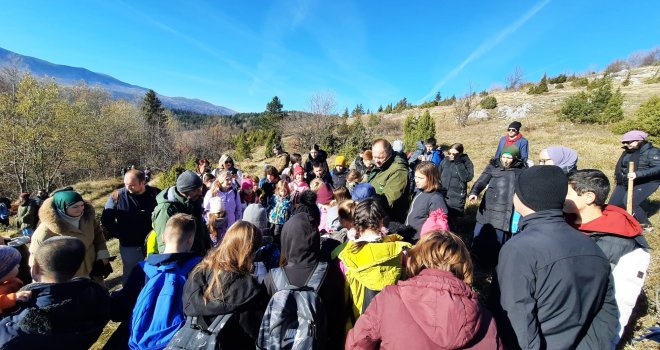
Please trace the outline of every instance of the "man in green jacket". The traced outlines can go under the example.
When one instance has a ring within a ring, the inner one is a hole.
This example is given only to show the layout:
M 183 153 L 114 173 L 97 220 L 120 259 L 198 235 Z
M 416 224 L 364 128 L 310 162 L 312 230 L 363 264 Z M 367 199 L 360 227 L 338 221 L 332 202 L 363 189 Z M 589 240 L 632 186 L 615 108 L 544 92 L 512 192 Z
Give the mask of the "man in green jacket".
M 388 208 L 388 213 L 391 220 L 404 223 L 409 204 L 408 168 L 404 160 L 395 156 L 390 143 L 384 139 L 377 139 L 372 145 L 372 151 L 375 167 L 369 175 L 369 182 L 375 189 L 377 194 L 382 195 L 387 200 Z
M 165 189 L 156 196 L 157 204 L 152 215 L 152 222 L 156 235 L 159 253 L 162 253 L 165 247 L 162 237 L 168 219 L 175 214 L 182 213 L 191 215 L 195 218 L 196 228 L 195 236 L 191 251 L 203 257 L 211 247 L 212 243 L 205 223 L 203 219 L 202 196 L 202 181 L 193 171 L 185 171 L 177 177 L 176 185 Z

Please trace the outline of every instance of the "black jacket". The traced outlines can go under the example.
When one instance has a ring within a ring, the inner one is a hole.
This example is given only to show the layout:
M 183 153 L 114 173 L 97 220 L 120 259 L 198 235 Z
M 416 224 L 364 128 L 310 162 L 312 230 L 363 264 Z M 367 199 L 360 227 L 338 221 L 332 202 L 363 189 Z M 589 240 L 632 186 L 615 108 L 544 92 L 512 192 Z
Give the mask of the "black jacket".
M 320 249 L 320 236 L 317 229 L 312 223 L 313 219 L 306 213 L 302 213 L 293 215 L 285 224 L 282 230 L 281 241 L 282 255 L 286 260 L 285 272 L 290 284 L 300 287 L 305 285 L 321 258 Z M 351 304 L 347 302 L 345 294 L 345 282 L 344 277 L 336 262 L 328 262 L 328 268 L 325 278 L 320 286 L 318 294 L 322 301 L 325 308 L 327 319 L 327 332 L 329 339 L 326 349 L 343 349 L 346 323 Z M 270 296 L 277 291 L 270 273 L 265 276 L 264 283 Z
M 500 333 L 504 341 L 515 348 L 517 344 L 524 349 L 552 348 L 557 349 L 610 349 L 617 333 L 618 313 L 610 271 L 609 260 L 592 240 L 566 223 L 560 210 L 546 210 L 525 216 L 521 222 L 522 231 L 505 243 L 499 255 L 499 263 L 496 269 L 498 283 L 501 294 L 499 299 L 502 310 L 494 309 Z
M 14 313 L 0 320 L 0 349 L 34 350 L 43 349 L 89 349 L 97 340 L 110 317 L 110 305 L 108 293 L 104 288 L 87 278 L 76 278 L 68 282 L 62 283 L 33 283 L 26 286 L 21 289 L 33 291 L 31 301 L 25 303 Z
M 347 176 L 349 171 L 348 168 L 344 168 L 343 172 L 340 173 L 336 171 L 336 168 L 330 172 L 332 183 L 333 188 L 346 187 Z
M 453 160 L 448 157 L 444 158 L 439 167 L 441 179 L 442 190 L 448 207 L 463 213 L 467 194 L 467 183 L 473 179 L 474 175 L 474 166 L 467 154 L 462 154 Z
M 303 166 L 308 182 L 315 178 L 313 170 L 313 162 L 316 161 L 322 164 L 324 169 L 324 173 L 330 175 L 330 170 L 327 163 L 327 159 L 328 155 L 326 151 L 320 150 L 316 159 L 312 159 L 311 155 L 308 154 L 305 162 Z
M 653 146 L 650 142 L 646 142 L 641 148 L 632 152 L 624 151 L 620 157 L 615 167 L 615 179 L 617 185 L 622 185 L 627 187 L 628 181 L 627 177 L 629 164 L 632 160 L 635 164 L 635 168 L 636 178 L 634 182 L 635 185 L 652 182 L 656 183 L 660 183 L 660 149 Z
M 439 208 L 443 210 L 447 214 L 449 213 L 445 202 L 444 197 L 440 191 L 435 191 L 433 192 L 418 192 L 415 196 L 411 204 L 406 220 L 405 224 L 413 228 L 416 232 L 413 238 L 415 240 L 419 239 L 421 229 L 425 222 L 429 216 L 430 212 L 434 211 Z
M 114 192 L 107 201 L 101 217 L 101 223 L 111 236 L 117 238 L 122 246 L 132 247 L 144 245 L 146 236 L 152 229 L 152 223 L 151 216 L 153 211 L 157 204 L 156 197 L 160 190 L 147 185 L 143 194 L 139 195 L 131 194 L 124 188 L 117 190 L 116 205 L 113 197 Z
M 203 296 L 212 278 L 212 273 L 209 269 L 193 274 L 186 282 L 183 293 L 184 309 L 186 316 L 198 316 L 204 327 L 210 325 L 216 316 L 230 313 L 234 314 L 220 333 L 219 337 L 221 349 L 243 349 L 254 348 L 257 339 L 260 326 L 269 298 L 265 288 L 253 276 L 229 272 L 221 274 L 221 282 L 223 289 L 224 300 L 215 299 L 205 303 Z
M 506 232 L 510 232 L 510 225 L 513 214 L 513 197 L 515 190 L 515 181 L 516 177 L 522 169 L 523 163 L 519 161 L 515 161 L 510 168 L 504 168 L 498 159 L 493 159 L 485 169 L 474 185 L 470 194 L 479 195 L 482 190 L 488 186 L 486 193 L 481 202 L 476 218 L 477 222 L 481 224 L 490 224 L 495 228 Z

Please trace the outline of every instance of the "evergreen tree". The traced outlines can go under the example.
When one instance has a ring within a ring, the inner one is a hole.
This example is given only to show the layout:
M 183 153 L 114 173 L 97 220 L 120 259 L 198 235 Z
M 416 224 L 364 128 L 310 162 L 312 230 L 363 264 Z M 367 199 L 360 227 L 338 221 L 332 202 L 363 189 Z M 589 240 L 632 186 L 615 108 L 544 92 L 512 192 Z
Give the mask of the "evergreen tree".
M 357 104 L 353 111 L 352 112 L 351 116 L 355 118 L 356 117 L 360 116 L 364 114 L 364 110 L 361 104 Z
M 431 116 L 428 110 L 425 110 L 422 116 L 418 118 L 415 129 L 416 131 L 417 140 L 425 140 L 431 137 L 435 137 L 435 121 Z
M 383 107 L 384 106 L 380 105 L 377 111 L 379 113 L 383 112 Z
M 155 127 L 157 128 L 162 127 L 166 124 L 167 118 L 165 111 L 163 107 L 154 90 L 148 90 L 143 99 L 141 107 L 142 113 L 148 125 L 153 128 Z
M 274 96 L 272 100 L 267 104 L 266 108 L 266 112 L 276 117 L 282 117 L 284 116 L 283 109 L 283 105 L 278 97 L 279 96 Z
M 368 122 L 368 126 L 371 128 L 377 126 L 381 121 L 381 117 L 377 114 L 370 114 L 369 117 Z
M 417 119 L 411 112 L 406 118 L 403 123 L 404 141 L 406 149 L 414 149 L 417 138 L 416 132 L 417 128 Z
M 342 115 L 342 118 L 347 119 L 349 118 L 349 113 L 348 108 L 345 108 L 345 109 Z
M 393 112 L 393 108 L 391 103 L 390 103 L 385 107 L 384 112 L 387 113 L 388 113 L 388 114 Z
M 251 152 L 249 143 L 246 137 L 245 133 L 240 133 L 237 137 L 235 149 L 235 157 L 236 157 L 238 161 L 246 159 L 251 157 Z
M 275 130 L 271 130 L 268 134 L 266 139 L 265 150 L 265 156 L 269 158 L 274 156 L 273 150 L 272 150 L 275 145 L 276 145 L 279 138 Z
M 442 97 L 440 91 L 438 91 L 435 96 L 434 100 L 436 103 L 436 104 L 442 101 Z

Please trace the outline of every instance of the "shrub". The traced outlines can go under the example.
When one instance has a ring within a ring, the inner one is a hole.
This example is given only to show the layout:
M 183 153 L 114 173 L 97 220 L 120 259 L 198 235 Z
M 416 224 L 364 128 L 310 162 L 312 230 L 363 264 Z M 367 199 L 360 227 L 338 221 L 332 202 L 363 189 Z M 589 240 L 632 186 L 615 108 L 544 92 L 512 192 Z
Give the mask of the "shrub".
M 547 78 L 545 74 L 541 80 L 538 85 L 532 86 L 529 89 L 527 93 L 530 94 L 541 94 L 549 91 L 547 83 Z
M 563 89 L 564 87 L 565 86 L 561 83 L 559 83 L 555 85 L 555 88 L 558 89 Z
M 560 74 L 560 75 L 553 77 L 552 77 L 548 79 L 548 83 L 552 84 L 556 84 L 565 83 L 567 80 L 567 76 L 564 74 Z
M 612 80 L 606 74 L 604 77 L 599 79 L 595 79 L 592 81 L 588 83 L 587 88 L 589 90 L 593 90 L 598 89 L 606 85 L 611 84 Z
M 485 97 L 489 95 L 488 91 L 484 90 L 480 92 L 479 95 L 481 97 Z
M 606 124 L 620 121 L 623 117 L 622 103 L 623 97 L 619 90 L 612 92 L 611 82 L 607 81 L 605 84 L 590 92 L 581 92 L 570 97 L 565 100 L 560 110 L 560 118 L 566 120 L 578 123 L 583 123 Z
M 497 107 L 497 99 L 493 96 L 487 96 L 480 101 L 480 106 L 484 109 L 493 109 Z
M 612 130 L 616 133 L 624 133 L 630 130 L 636 129 L 645 131 L 649 134 L 649 138 L 652 142 L 656 143 L 660 142 L 660 97 L 656 95 L 653 96 L 643 103 L 635 113 L 635 118 L 623 121 L 612 126 Z
M 171 168 L 164 172 L 158 177 L 157 186 L 162 189 L 169 188 L 167 187 L 175 186 L 178 176 L 186 170 L 190 170 L 195 171 L 196 167 L 195 158 L 190 158 L 184 163 L 180 163 L 174 164 Z
M 622 83 L 622 86 L 629 86 L 631 82 L 630 77 L 631 79 L 631 73 L 632 72 L 628 71 L 625 79 Z
M 574 87 L 585 87 L 589 85 L 589 81 L 587 77 L 574 77 L 576 78 L 572 79 L 571 85 Z
M 649 84 L 660 83 L 660 70 L 658 70 L 654 75 L 654 76 L 644 81 L 645 84 Z

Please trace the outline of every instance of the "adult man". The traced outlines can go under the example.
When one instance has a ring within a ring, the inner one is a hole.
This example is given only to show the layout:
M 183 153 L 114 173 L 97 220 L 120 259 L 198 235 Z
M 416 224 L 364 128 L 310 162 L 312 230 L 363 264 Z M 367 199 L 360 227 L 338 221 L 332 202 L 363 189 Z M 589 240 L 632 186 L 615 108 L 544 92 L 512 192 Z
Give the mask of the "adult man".
M 125 283 L 131 270 L 141 261 L 145 258 L 143 249 L 146 237 L 152 229 L 151 222 L 151 216 L 156 204 L 156 197 L 160 190 L 147 185 L 145 172 L 133 169 L 126 172 L 124 179 L 124 187 L 111 193 L 105 205 L 101 218 L 101 223 L 112 237 L 118 238 L 120 245 L 120 253 L 123 265 L 122 283 Z
M 290 157 L 289 153 L 283 151 L 282 146 L 278 144 L 274 146 L 272 150 L 275 155 L 276 159 L 274 163 L 274 165 L 280 174 L 281 173 L 282 173 L 284 169 L 288 166 L 290 161 Z
M 375 168 L 370 172 L 368 180 L 376 190 L 376 193 L 385 197 L 389 208 L 388 212 L 390 219 L 399 222 L 404 222 L 409 204 L 408 199 L 409 190 L 408 183 L 408 169 L 404 159 L 395 156 L 391 145 L 386 139 L 377 139 L 372 145 L 373 160 L 375 161 Z
M 642 235 L 643 230 L 637 220 L 623 209 L 613 205 L 604 205 L 610 190 L 610 182 L 602 171 L 591 169 L 575 171 L 569 178 L 569 184 L 567 198 L 563 211 L 569 214 L 569 223 L 586 235 L 590 236 L 608 258 L 613 269 L 612 273 L 615 286 L 615 295 L 620 315 L 619 319 L 618 336 L 621 336 L 632 312 L 647 275 L 646 273 L 650 262 L 649 246 L 646 240 Z
M 652 228 L 645 211 L 640 205 L 644 201 L 660 187 L 660 150 L 647 141 L 648 134 L 639 130 L 633 130 L 624 134 L 621 140 L 624 150 L 617 163 L 615 169 L 615 174 L 616 186 L 613 192 L 609 203 L 624 208 L 626 207 L 627 192 L 628 186 L 628 179 L 634 179 L 633 196 L 633 214 L 645 230 L 650 231 Z M 634 162 L 635 166 L 634 173 L 629 170 L 629 162 Z
M 202 256 L 211 248 L 211 240 L 206 226 L 202 216 L 203 212 L 202 203 L 202 189 L 203 185 L 202 181 L 196 173 L 191 171 L 185 171 L 177 177 L 176 185 L 165 189 L 156 196 L 157 205 L 152 214 L 152 221 L 154 230 L 156 234 L 156 238 L 159 253 L 163 253 L 165 247 L 162 236 L 167 222 L 170 217 L 177 213 L 182 213 L 191 215 L 195 218 L 196 228 L 195 236 L 191 251 L 192 252 Z
M 520 132 L 522 125 L 519 121 L 515 121 L 510 123 L 508 127 L 507 134 L 501 137 L 495 154 L 495 158 L 498 159 L 500 156 L 503 149 L 508 146 L 513 145 L 517 146 L 520 151 L 521 157 L 525 162 L 528 158 L 528 141 Z
M 540 166 L 523 170 L 515 182 L 514 208 L 523 216 L 520 226 L 522 230 L 504 245 L 499 255 L 499 263 L 496 269 L 498 282 L 501 294 L 499 299 L 503 312 L 495 312 L 501 337 L 509 347 L 519 346 L 524 349 L 612 349 L 616 331 L 618 313 L 610 277 L 610 265 L 606 256 L 590 238 L 571 227 L 565 222 L 562 211 L 567 192 L 568 184 L 566 176 L 560 168 L 555 166 Z

